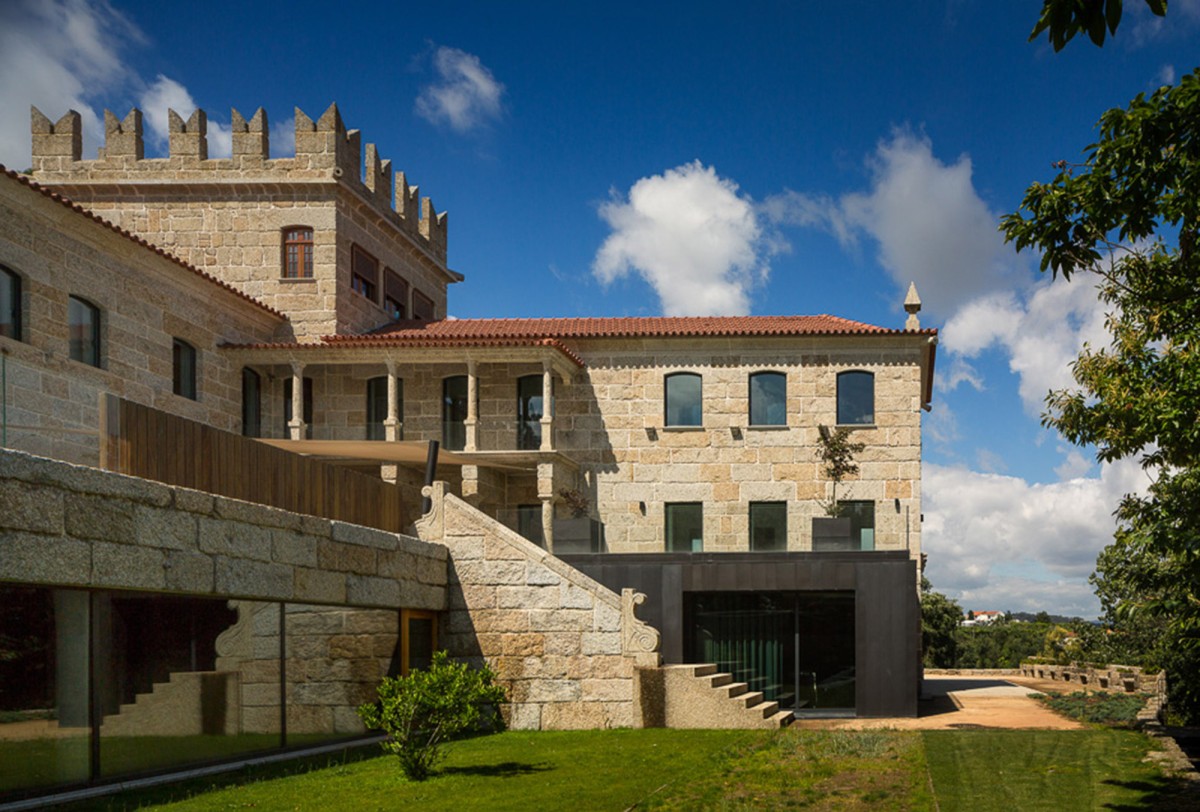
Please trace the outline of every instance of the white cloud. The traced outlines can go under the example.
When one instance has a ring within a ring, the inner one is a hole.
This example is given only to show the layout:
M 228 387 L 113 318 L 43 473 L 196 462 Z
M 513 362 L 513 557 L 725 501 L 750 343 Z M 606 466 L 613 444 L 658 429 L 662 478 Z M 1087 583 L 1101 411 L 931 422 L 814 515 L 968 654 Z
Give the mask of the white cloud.
M 1093 465 L 1093 461 L 1084 456 L 1078 449 L 1061 447 L 1058 450 L 1065 453 L 1064 461 L 1054 469 L 1061 480 L 1069 480 L 1082 477 L 1090 471 Z
M 1173 65 L 1167 64 L 1162 67 L 1156 77 L 1156 84 L 1160 86 L 1165 85 L 1174 85 L 1176 77 L 1176 72 Z
M 643 277 L 657 292 L 664 315 L 739 315 L 749 313 L 749 290 L 769 273 L 763 257 L 773 249 L 762 229 L 752 200 L 740 195 L 736 183 L 718 176 L 715 169 L 695 161 L 637 181 L 626 198 L 618 195 L 600 207 L 600 215 L 613 230 L 599 250 L 593 264 L 593 273 L 604 285 L 633 272 Z
M 941 331 L 942 342 L 952 357 L 950 379 L 945 383 L 947 390 L 964 381 L 980 389 L 983 380 L 967 360 L 992 347 L 999 347 L 1008 355 L 1010 370 L 1019 377 L 1019 392 L 1026 412 L 1032 416 L 1041 415 L 1048 391 L 1072 386 L 1071 365 L 1086 342 L 1095 348 L 1107 345 L 1109 339 L 1105 326 L 1105 305 L 1099 301 L 1095 287 L 1086 276 L 1080 275 L 1070 282 L 1045 278 L 1021 294 L 1006 292 L 987 295 L 966 304 L 953 315 Z
M 836 236 L 846 246 L 855 244 L 861 235 L 869 237 L 878 245 L 879 262 L 901 291 L 914 280 L 927 312 L 944 318 L 962 304 L 982 294 L 1025 283 L 1028 274 L 998 233 L 998 214 L 990 210 L 972 186 L 972 160 L 965 154 L 949 165 L 934 156 L 929 138 L 899 129 L 880 143 L 868 164 L 871 174 L 870 191 L 846 194 L 837 199 L 824 195 L 807 195 L 788 190 L 763 202 L 763 212 L 774 223 L 822 228 Z
M 0 106 L 7 114 L 0 117 L 0 163 L 22 170 L 30 164 L 30 138 L 28 108 L 33 104 L 54 120 L 73 108 L 83 119 L 85 157 L 93 156 L 103 137 L 103 124 L 93 105 L 101 93 L 121 87 L 133 78 L 120 52 L 126 47 L 144 41 L 138 29 L 104 0 L 6 0 L 0 3 Z
M 161 154 L 167 155 L 168 133 L 168 109 L 173 110 L 186 120 L 197 107 L 189 91 L 180 83 L 160 73 L 154 83 L 146 87 L 139 97 L 138 104 L 143 114 L 143 122 L 151 143 L 155 144 Z M 209 119 L 207 131 L 209 156 L 214 158 L 231 156 L 231 127 Z
M 446 125 L 457 132 L 464 133 L 480 127 L 490 120 L 498 119 L 502 112 L 502 98 L 505 88 L 482 63 L 478 56 L 453 48 L 443 46 L 434 51 L 433 63 L 440 80 L 422 88 L 415 104 L 416 113 L 436 125 Z
M 1086 583 L 1101 549 L 1111 542 L 1116 525 L 1112 514 L 1125 492 L 1143 492 L 1148 480 L 1135 461 L 1127 460 L 1100 466 L 1100 477 L 1076 478 L 1054 483 L 1031 483 L 1019 478 L 926 463 L 922 483 L 924 502 L 923 548 L 929 555 L 928 575 L 935 588 L 983 608 L 1046 611 L 1094 616 L 1098 607 Z M 1023 584 L 1022 591 L 1011 591 Z

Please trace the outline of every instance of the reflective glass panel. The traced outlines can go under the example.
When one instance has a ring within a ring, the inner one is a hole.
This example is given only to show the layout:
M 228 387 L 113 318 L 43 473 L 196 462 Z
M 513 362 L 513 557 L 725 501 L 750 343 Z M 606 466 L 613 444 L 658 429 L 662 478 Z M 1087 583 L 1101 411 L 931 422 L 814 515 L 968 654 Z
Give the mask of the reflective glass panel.
M 665 425 L 671 427 L 702 426 L 702 380 L 700 375 L 691 373 L 675 373 L 665 377 Z
M 750 426 L 782 426 L 787 424 L 786 409 L 786 375 L 782 373 L 764 372 L 750 375 Z

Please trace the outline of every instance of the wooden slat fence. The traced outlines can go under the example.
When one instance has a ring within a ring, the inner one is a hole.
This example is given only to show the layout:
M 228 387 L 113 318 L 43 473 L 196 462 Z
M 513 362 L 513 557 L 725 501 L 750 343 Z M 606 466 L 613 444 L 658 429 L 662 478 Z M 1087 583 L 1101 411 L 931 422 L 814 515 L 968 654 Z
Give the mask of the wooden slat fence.
M 396 532 L 405 531 L 401 489 L 378 478 L 293 453 L 105 393 L 101 397 L 101 467 L 108 470 L 309 515 Z

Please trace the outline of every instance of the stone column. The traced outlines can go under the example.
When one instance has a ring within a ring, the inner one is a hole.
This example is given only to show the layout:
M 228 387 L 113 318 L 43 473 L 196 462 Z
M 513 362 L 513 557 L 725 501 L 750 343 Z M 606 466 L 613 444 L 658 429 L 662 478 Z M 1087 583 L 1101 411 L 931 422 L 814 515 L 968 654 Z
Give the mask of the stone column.
M 467 390 L 467 415 L 464 422 L 465 434 L 465 440 L 464 451 L 471 452 L 478 450 L 477 439 L 477 369 L 474 361 L 468 361 L 467 366 L 468 385 Z
M 291 440 L 303 440 L 306 436 L 306 424 L 304 420 L 304 381 L 303 377 L 304 363 L 292 363 L 292 417 L 288 425 Z
M 553 380 L 550 362 L 546 360 L 543 364 L 543 381 L 542 389 L 543 413 L 540 421 L 541 427 L 540 451 L 554 451 L 553 417 Z
M 552 496 L 550 497 L 541 497 L 542 509 L 542 525 L 544 546 L 547 551 L 553 553 L 554 548 L 553 535 L 554 500 Z
M 387 368 L 387 416 L 384 421 L 385 433 L 385 440 L 392 442 L 399 441 L 402 437 L 402 423 L 399 416 L 399 380 L 397 376 L 394 360 L 388 358 L 386 362 Z

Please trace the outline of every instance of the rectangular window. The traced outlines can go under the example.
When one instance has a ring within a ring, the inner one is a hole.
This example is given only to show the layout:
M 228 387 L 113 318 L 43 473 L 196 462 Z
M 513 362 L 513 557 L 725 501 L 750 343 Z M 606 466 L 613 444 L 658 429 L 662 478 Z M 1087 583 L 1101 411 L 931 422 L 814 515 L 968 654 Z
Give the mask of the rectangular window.
M 870 500 L 848 500 L 839 502 L 842 516 L 851 520 L 851 541 L 852 549 L 868 551 L 875 549 L 874 537 L 875 533 L 875 502 Z
M 100 312 L 96 306 L 81 298 L 69 295 L 68 304 L 69 334 L 69 354 L 71 359 L 97 367 L 101 367 Z
M 377 301 L 379 263 L 377 259 L 355 244 L 352 248 L 352 272 L 351 277 L 352 287 L 356 292 L 373 301 Z
M 702 376 L 694 373 L 673 373 L 665 376 L 664 380 L 665 396 L 665 426 L 670 427 L 698 427 L 702 425 Z
M 313 383 L 311 378 L 303 377 L 303 421 L 305 425 L 305 439 L 311 439 L 313 415 Z M 284 424 L 283 437 L 290 438 L 289 424 L 293 418 L 293 399 L 292 395 L 293 377 L 289 377 L 284 380 Z
M 390 317 L 396 320 L 408 319 L 409 283 L 390 269 L 385 269 L 384 275 L 385 281 L 385 292 L 384 307 Z
M 703 518 L 702 503 L 669 503 L 665 505 L 665 544 L 667 552 L 699 552 L 703 550 Z
M 368 380 L 366 390 L 366 440 L 386 440 L 386 428 L 384 422 L 388 415 L 388 395 L 387 388 L 388 376 L 380 376 Z M 397 380 L 398 416 L 402 413 L 402 381 Z
M 850 371 L 837 374 L 837 421 L 839 425 L 872 425 L 874 421 L 874 373 L 862 371 Z
M 541 448 L 543 405 L 543 376 L 539 374 L 520 377 L 517 382 L 518 392 L 517 415 L 518 419 L 517 434 L 517 449 L 522 450 L 537 450 Z
M 787 424 L 786 409 L 786 374 L 771 372 L 763 372 L 749 375 L 750 426 L 783 426 Z
M 787 502 L 751 502 L 749 506 L 749 542 L 751 551 L 785 551 L 787 547 Z
M 261 378 L 259 374 L 247 367 L 242 369 L 242 435 L 249 437 L 261 437 Z
M 21 340 L 22 335 L 21 322 L 21 278 L 14 272 L 0 265 L 0 336 Z
M 313 278 L 313 230 L 308 227 L 289 227 L 284 230 L 283 250 L 284 254 L 284 278 Z
M 434 301 L 420 292 L 421 291 L 413 290 L 413 318 L 420 320 L 431 321 L 435 319 Z
M 542 507 L 539 503 L 530 505 L 521 505 L 517 506 L 518 534 L 539 546 L 544 547 L 544 538 L 542 520 Z
M 464 449 L 466 436 L 465 423 L 468 411 L 468 376 L 452 376 L 443 381 L 443 432 L 442 445 L 446 450 L 457 451 Z
M 194 400 L 197 398 L 197 383 L 196 350 L 192 345 L 176 337 L 173 341 L 173 390 L 174 394 Z

